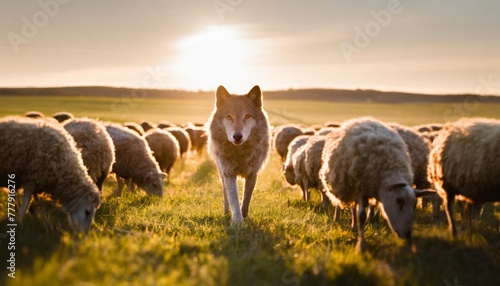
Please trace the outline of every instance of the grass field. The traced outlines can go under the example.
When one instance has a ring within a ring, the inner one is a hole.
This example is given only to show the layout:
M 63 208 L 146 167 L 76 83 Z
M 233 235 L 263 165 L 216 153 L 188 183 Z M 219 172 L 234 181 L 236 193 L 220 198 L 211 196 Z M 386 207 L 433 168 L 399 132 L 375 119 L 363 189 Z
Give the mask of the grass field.
M 444 214 L 437 221 L 432 218 L 431 209 L 416 210 L 413 247 L 407 247 L 393 235 L 383 219 L 367 227 L 368 252 L 359 255 L 355 254 L 356 235 L 349 230 L 350 214 L 346 212 L 340 223 L 335 223 L 331 216 L 322 211 L 319 194 L 313 190 L 311 202 L 304 202 L 298 190 L 287 185 L 281 175 L 279 158 L 274 151 L 269 162 L 259 178 L 250 209 L 250 217 L 241 228 L 230 227 L 230 216 L 223 216 L 221 185 L 217 177 L 215 167 L 205 154 L 191 156 L 175 165 L 163 198 L 151 198 L 142 193 L 126 193 L 120 198 L 108 196 L 117 185 L 111 177 L 104 188 L 102 205 L 96 214 L 94 226 L 87 236 L 71 233 L 62 210 L 42 200 L 16 230 L 16 278 L 12 279 L 1 273 L 0 285 L 500 285 L 500 207 L 488 206 L 482 221 L 473 223 L 473 235 L 458 213 L 459 237 L 455 240 L 450 239 Z M 80 116 L 99 117 L 106 120 L 123 121 L 146 119 L 156 121 L 162 119 L 178 122 L 203 122 L 211 111 L 213 102 L 183 102 L 160 100 L 143 100 L 124 117 L 111 109 L 114 98 L 46 98 L 40 99 L 1 97 L 0 115 L 21 114 L 28 110 L 37 110 L 50 114 L 64 109 Z M 336 103 L 265 101 L 272 123 L 290 122 L 315 123 L 364 115 L 374 115 L 381 119 L 410 124 L 443 121 L 443 115 L 452 105 L 388 105 Z M 498 106 L 481 105 L 470 114 L 475 116 L 500 117 Z M 0 191 L 0 219 L 7 216 L 7 196 Z M 8 242 L 1 235 L 2 243 L 0 251 L 5 266 Z M 4 218 L 0 234 L 6 234 Z
M 205 122 L 213 108 L 213 97 L 202 100 L 147 99 L 125 97 L 121 98 L 81 97 L 17 96 L 0 96 L 0 116 L 17 114 L 21 115 L 30 110 L 40 111 L 49 116 L 56 112 L 63 111 L 71 112 L 77 116 L 84 116 L 119 122 L 149 120 L 155 122 L 162 120 L 167 120 L 178 123 L 193 122 Z M 369 115 L 385 121 L 394 121 L 408 125 L 415 125 L 423 123 L 444 122 L 457 119 L 461 116 L 478 116 L 500 118 L 500 104 L 468 103 L 428 103 L 390 104 L 368 103 L 345 103 L 333 102 L 269 100 L 264 102 L 265 108 L 269 115 L 271 123 L 276 125 L 290 122 L 306 124 L 312 124 L 323 123 L 327 121 L 342 121 L 350 118 Z

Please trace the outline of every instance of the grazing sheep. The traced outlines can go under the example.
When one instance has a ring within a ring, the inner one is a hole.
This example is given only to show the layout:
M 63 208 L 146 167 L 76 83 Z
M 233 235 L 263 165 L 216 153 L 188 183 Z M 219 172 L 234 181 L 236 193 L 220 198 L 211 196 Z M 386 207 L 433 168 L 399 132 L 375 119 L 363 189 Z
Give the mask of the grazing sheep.
M 324 192 L 322 183 L 319 174 L 321 168 L 323 163 L 322 160 L 322 155 L 325 144 L 326 136 L 320 135 L 310 136 L 305 146 L 305 168 L 307 176 L 307 187 L 306 191 L 309 192 L 309 188 L 315 188 L 320 192 L 322 196 L 323 208 L 326 211 L 328 208 L 328 198 Z M 301 176 L 305 177 L 304 175 Z
M 433 124 L 425 124 L 414 126 L 412 128 L 417 131 L 421 133 L 426 132 L 438 131 L 442 129 L 444 125 L 436 123 L 431 123 Z
M 324 127 L 315 132 L 315 135 L 328 135 L 329 133 L 334 131 L 337 130 L 338 127 Z
M 341 126 L 342 124 L 338 122 L 334 121 L 327 121 L 329 122 L 325 122 L 324 126 L 329 127 L 337 128 Z
M 162 121 L 158 123 L 157 128 L 162 129 L 163 129 L 171 127 L 175 127 L 177 125 L 173 123 L 168 121 Z
M 123 186 L 120 185 L 120 177 L 126 180 L 131 179 L 137 185 L 150 195 L 157 195 L 161 197 L 163 193 L 163 180 L 167 175 L 161 171 L 153 156 L 146 140 L 138 135 L 134 132 L 120 125 L 106 122 L 105 126 L 113 141 L 115 148 L 115 156 L 116 160 L 112 167 L 112 171 L 116 174 L 119 184 L 118 191 L 121 192 Z
M 310 136 L 306 135 L 300 135 L 292 140 L 289 145 L 288 148 L 287 157 L 285 163 L 283 163 L 282 167 L 282 171 L 284 175 L 287 182 L 291 185 L 296 185 L 294 168 L 293 157 L 296 152 L 301 146 L 305 145 L 307 141 Z
M 416 192 L 411 188 L 413 177 L 411 162 L 406 145 L 403 140 L 394 130 L 382 123 L 372 118 L 359 118 L 345 122 L 337 132 L 330 133 L 327 137 L 322 156 L 323 164 L 320 171 L 320 175 L 326 194 L 333 204 L 337 205 L 339 200 L 345 205 L 357 206 L 357 212 L 356 216 L 358 233 L 357 251 L 363 251 L 366 247 L 364 236 L 364 226 L 367 218 L 366 211 L 369 199 L 373 198 L 381 202 L 382 212 L 390 227 L 399 237 L 410 238 L 414 207 L 416 202 Z
M 204 147 L 207 143 L 207 138 L 205 130 L 203 127 L 192 125 L 194 124 L 189 124 L 188 126 L 184 128 L 185 130 L 189 135 L 191 142 L 191 151 L 196 151 L 198 155 L 201 155 Z
M 112 140 L 105 128 L 103 124 L 98 121 L 86 118 L 74 119 L 64 121 L 63 127 L 73 138 L 76 143 L 77 147 L 81 152 L 83 161 L 88 170 L 87 171 L 89 175 L 100 191 L 102 191 L 102 186 L 111 169 L 111 167 L 115 160 L 115 152 Z
M 139 123 L 131 122 L 127 122 L 123 123 L 123 126 L 134 131 L 135 132 L 140 136 L 142 136 L 145 132 L 141 125 L 137 124 Z
M 296 125 L 282 125 L 274 128 L 273 145 L 275 149 L 276 149 L 283 162 L 287 159 L 288 146 L 293 139 L 300 135 L 304 134 L 302 128 Z
M 18 220 L 22 221 L 30 204 L 32 196 L 39 193 L 49 194 L 51 198 L 59 202 L 69 215 L 72 226 L 76 229 L 87 232 L 90 228 L 96 211 L 100 204 L 100 194 L 87 173 L 80 154 L 72 137 L 59 125 L 45 120 L 16 117 L 7 117 L 0 120 L 0 169 L 0 177 L 5 179 L 0 181 L 0 187 L 7 187 L 8 177 L 15 181 L 15 188 L 24 188 L 24 197 L 22 206 L 18 210 Z
M 157 129 L 152 129 L 146 132 L 143 136 L 146 140 L 161 170 L 168 175 L 170 174 L 170 171 L 175 162 L 180 156 L 179 145 L 177 139 L 171 134 L 167 131 L 162 130 L 155 128 Z
M 446 201 L 445 207 L 452 236 L 457 237 L 456 224 L 454 219 L 453 206 L 455 198 L 460 195 L 464 197 L 474 204 L 479 204 L 487 202 L 500 202 L 500 120 L 480 118 L 469 118 L 446 124 L 434 142 L 430 155 L 429 170 L 429 178 L 442 198 Z
M 148 121 L 142 120 L 144 121 L 141 121 L 140 125 L 143 129 L 145 133 L 146 132 L 151 129 L 156 128 L 155 124 L 152 123 Z
M 57 120 L 60 123 L 67 120 L 72 119 L 74 118 L 73 114 L 72 114 L 68 112 L 58 112 L 53 115 L 53 118 Z
M 32 118 L 45 118 L 45 116 L 42 112 L 36 111 L 29 111 L 25 113 L 25 117 Z
M 426 189 L 431 187 L 427 174 L 427 168 L 429 159 L 429 155 L 431 147 L 430 141 L 429 141 L 424 137 L 411 129 L 396 123 L 390 123 L 389 126 L 393 128 L 401 137 L 404 141 L 408 149 L 411 161 L 411 164 L 414 176 L 412 177 L 414 178 L 413 183 L 417 189 Z
M 171 127 L 164 129 L 167 131 L 171 133 L 177 140 L 179 145 L 180 151 L 180 156 L 182 157 L 190 150 L 191 146 L 191 142 L 189 134 L 182 128 L 180 127 Z

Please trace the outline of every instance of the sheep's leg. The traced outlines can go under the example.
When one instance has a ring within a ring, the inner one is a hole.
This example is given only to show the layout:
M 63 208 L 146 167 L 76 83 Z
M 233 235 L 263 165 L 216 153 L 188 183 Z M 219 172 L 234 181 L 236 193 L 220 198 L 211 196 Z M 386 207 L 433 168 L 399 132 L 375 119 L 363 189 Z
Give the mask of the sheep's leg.
M 338 223 L 340 222 L 341 216 L 341 207 L 338 205 L 336 205 L 335 208 L 334 217 L 334 221 Z
M 103 184 L 105 180 L 107 177 L 107 173 L 103 173 L 98 179 L 96 184 L 100 192 L 102 192 L 102 190 Z
M 366 250 L 366 242 L 364 237 L 365 231 L 364 227 L 367 219 L 366 208 L 368 204 L 368 199 L 362 197 L 359 201 L 357 208 L 358 230 L 358 241 L 356 247 L 356 252 L 362 252 Z
M 117 191 L 116 189 L 115 193 L 117 196 L 121 196 L 122 194 L 123 189 L 124 185 L 124 179 L 120 177 L 117 174 L 116 178 L 117 182 Z
M 309 184 L 308 180 L 304 180 L 303 185 L 303 197 L 306 202 L 310 201 L 309 200 L 310 194 L 309 188 Z
M 242 213 L 240 208 L 240 204 L 238 196 L 238 191 L 237 180 L 236 176 L 230 176 L 224 175 L 224 187 L 230 207 L 231 207 L 232 219 L 233 224 L 240 224 L 243 222 L 243 218 Z
M 125 178 L 126 185 L 127 183 L 127 188 L 131 193 L 135 192 L 135 185 L 132 179 L 130 178 L 126 179 Z
M 355 204 L 350 207 L 351 213 L 351 229 L 353 232 L 357 232 L 358 230 L 357 225 L 356 204 Z
M 23 203 L 19 209 L 18 216 L 18 222 L 21 223 L 23 222 L 25 216 L 28 209 L 30 205 L 32 196 L 34 193 L 34 186 L 29 183 L 23 186 L 24 191 L 23 194 Z
M 243 217 L 248 217 L 249 207 L 254 189 L 256 184 L 257 176 L 256 174 L 251 174 L 246 177 L 245 180 L 244 190 L 243 199 L 242 203 L 241 210 Z
M 329 200 L 325 190 L 320 188 L 319 190 L 322 196 L 322 206 L 324 211 L 328 214 L 329 212 Z
M 451 233 L 453 238 L 455 238 L 457 234 L 456 225 L 456 224 L 453 213 L 454 212 L 453 208 L 455 196 L 454 194 L 452 195 L 448 194 L 445 211 L 446 211 L 447 216 L 449 224 L 449 230 Z

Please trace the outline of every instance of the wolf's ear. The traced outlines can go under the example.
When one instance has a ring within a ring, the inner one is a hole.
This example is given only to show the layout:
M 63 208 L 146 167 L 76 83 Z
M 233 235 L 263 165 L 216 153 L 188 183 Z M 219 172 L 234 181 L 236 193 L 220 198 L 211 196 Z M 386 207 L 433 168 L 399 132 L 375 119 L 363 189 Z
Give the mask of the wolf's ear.
M 221 85 L 222 86 L 219 86 L 216 92 L 216 107 L 218 108 L 224 105 L 225 101 L 231 97 L 232 97 L 226 89 Z
M 256 86 L 254 86 L 246 96 L 258 107 L 261 108 L 262 106 L 262 93 L 260 88 L 257 84 Z

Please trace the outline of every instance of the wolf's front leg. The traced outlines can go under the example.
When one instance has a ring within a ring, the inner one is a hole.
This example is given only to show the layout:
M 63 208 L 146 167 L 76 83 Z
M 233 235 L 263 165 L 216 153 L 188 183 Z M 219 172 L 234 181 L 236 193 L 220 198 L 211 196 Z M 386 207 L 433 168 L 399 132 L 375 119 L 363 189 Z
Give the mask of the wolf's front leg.
M 248 176 L 245 179 L 244 193 L 242 205 L 241 210 L 243 217 L 247 217 L 248 216 L 249 208 L 254 188 L 255 188 L 257 177 L 257 175 L 253 174 Z
M 240 224 L 243 222 L 243 218 L 242 213 L 240 209 L 240 205 L 239 201 L 237 183 L 236 176 L 233 177 L 229 176 L 224 176 L 223 181 L 224 179 L 224 187 L 227 198 L 228 201 L 231 208 L 232 216 L 232 220 L 233 224 Z
M 220 177 L 220 179 L 222 183 L 222 189 L 224 200 L 224 215 L 227 215 L 229 212 L 229 203 L 226 188 L 224 182 L 224 178 L 221 174 Z

